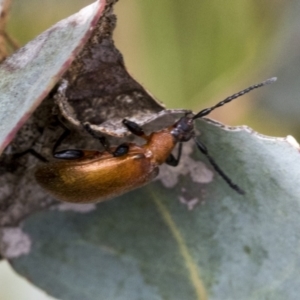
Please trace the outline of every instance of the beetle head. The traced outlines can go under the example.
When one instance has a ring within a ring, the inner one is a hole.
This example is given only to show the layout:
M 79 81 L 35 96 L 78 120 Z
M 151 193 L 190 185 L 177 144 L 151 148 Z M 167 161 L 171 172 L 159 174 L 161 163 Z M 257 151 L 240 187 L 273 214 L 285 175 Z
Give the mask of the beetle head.
M 190 113 L 189 113 L 182 117 L 181 117 L 173 126 L 171 133 L 178 143 L 179 142 L 185 142 L 191 139 L 194 135 L 194 115 Z

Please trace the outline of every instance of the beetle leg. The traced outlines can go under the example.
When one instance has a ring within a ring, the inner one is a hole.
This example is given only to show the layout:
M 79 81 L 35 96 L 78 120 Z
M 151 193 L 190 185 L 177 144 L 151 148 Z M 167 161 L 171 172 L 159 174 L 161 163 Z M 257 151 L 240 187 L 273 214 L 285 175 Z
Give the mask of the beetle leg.
M 71 131 L 65 127 L 66 126 L 60 125 L 64 128 L 64 132 L 62 134 L 55 143 L 53 147 L 52 153 L 55 158 L 56 149 L 60 146 L 60 145 L 63 141 L 65 139 L 68 137 Z
M 215 161 L 209 154 L 207 149 L 205 145 L 201 142 L 195 138 L 194 139 L 196 144 L 199 151 L 203 153 L 207 158 L 210 163 L 218 174 L 222 177 L 229 186 L 238 193 L 242 195 L 246 193 L 239 187 L 239 186 L 232 182 L 232 181 L 221 169 Z
M 20 162 L 17 160 L 27 154 L 30 154 L 39 160 L 43 162 L 47 162 L 49 161 L 40 154 L 33 149 L 28 149 L 22 152 L 13 154 L 13 155 L 7 157 L 3 157 L 0 162 L 0 173 L 1 175 L 6 172 L 10 172 L 11 173 L 15 172 L 18 168 L 20 166 L 21 166 Z
M 53 154 L 54 158 L 68 160 L 72 160 L 82 158 L 84 156 L 84 152 L 82 150 L 72 149 L 70 150 L 64 150 L 57 152 L 56 152 Z
M 170 154 L 166 161 L 164 162 L 167 164 L 171 166 L 175 166 L 174 167 L 178 165 L 179 164 L 182 152 L 182 143 L 179 143 L 178 151 L 177 156 L 177 158 L 175 158 L 173 154 Z
M 28 149 L 20 153 L 17 153 L 13 155 L 13 159 L 17 159 L 29 153 L 30 154 L 39 160 L 43 162 L 47 162 L 49 161 L 40 154 L 33 149 Z
M 129 145 L 125 143 L 124 143 L 120 145 L 112 152 L 108 141 L 105 137 L 98 134 L 91 128 L 89 123 L 84 123 L 83 126 L 85 129 L 91 136 L 99 141 L 107 152 L 112 154 L 115 158 L 116 157 L 122 156 L 128 153 L 129 149 Z
M 107 152 L 112 153 L 108 140 L 105 137 L 98 134 L 92 129 L 89 123 L 84 123 L 83 126 L 86 131 L 94 138 L 98 140 Z
M 127 128 L 129 131 L 135 135 L 145 139 L 148 140 L 148 139 L 143 130 L 138 124 L 132 121 L 125 119 L 122 122 Z
M 124 144 L 119 145 L 113 153 L 112 153 L 114 157 L 119 157 L 124 155 L 128 153 L 129 149 L 129 145 L 126 143 L 122 143 Z

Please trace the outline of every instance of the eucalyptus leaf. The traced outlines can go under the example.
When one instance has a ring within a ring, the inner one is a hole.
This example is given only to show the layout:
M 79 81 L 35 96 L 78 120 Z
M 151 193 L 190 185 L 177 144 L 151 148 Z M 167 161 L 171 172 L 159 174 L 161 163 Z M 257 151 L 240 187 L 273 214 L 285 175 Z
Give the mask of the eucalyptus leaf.
M 246 191 L 245 197 L 237 194 L 216 174 L 210 176 L 212 168 L 193 144 L 185 145 L 185 153 L 180 165 L 176 168 L 162 167 L 161 180 L 112 200 L 99 204 L 94 210 L 83 212 L 61 210 L 44 211 L 30 216 L 24 223 L 23 231 L 30 236 L 32 244 L 30 254 L 10 260 L 15 270 L 52 295 L 62 300 L 127 299 L 133 300 L 174 299 L 297 299 L 300 292 L 299 222 L 300 212 L 300 173 L 299 169 L 300 157 L 298 145 L 292 138 L 273 138 L 262 136 L 245 127 L 228 128 L 207 120 L 198 120 L 199 140 L 205 143 L 210 153 L 228 176 Z M 201 171 L 204 175 L 200 181 Z M 81 206 L 75 206 L 80 211 Z
M 100 17 L 105 5 L 105 0 L 98 0 L 75 14 L 59 22 L 23 47 L 5 61 L 0 67 L 0 117 L 1 121 L 0 128 L 0 152 L 5 148 L 12 139 L 19 128 L 23 125 L 30 115 L 46 96 L 70 65 L 75 56 L 86 42 L 91 33 L 91 30 L 95 25 Z

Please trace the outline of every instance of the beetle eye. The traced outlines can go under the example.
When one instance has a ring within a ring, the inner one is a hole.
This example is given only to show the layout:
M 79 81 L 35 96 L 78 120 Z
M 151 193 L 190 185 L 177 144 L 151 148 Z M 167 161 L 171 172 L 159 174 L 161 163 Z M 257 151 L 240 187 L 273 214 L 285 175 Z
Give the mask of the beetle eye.
M 116 157 L 122 156 L 128 153 L 129 149 L 129 145 L 125 143 L 120 145 L 119 145 L 113 153 L 113 156 Z

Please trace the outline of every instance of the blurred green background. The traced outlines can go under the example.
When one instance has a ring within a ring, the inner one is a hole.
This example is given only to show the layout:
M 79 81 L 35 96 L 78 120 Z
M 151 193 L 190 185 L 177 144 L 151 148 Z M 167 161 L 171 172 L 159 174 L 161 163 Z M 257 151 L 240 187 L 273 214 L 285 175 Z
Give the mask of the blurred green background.
M 132 75 L 169 108 L 182 108 L 198 110 L 211 105 L 248 86 L 274 76 L 278 76 L 278 82 L 272 85 L 256 91 L 216 111 L 211 117 L 229 125 L 239 125 L 246 124 L 261 133 L 276 136 L 284 136 L 291 134 L 299 139 L 300 83 L 298 74 L 300 70 L 300 59 L 299 54 L 300 46 L 299 23 L 300 3 L 295 0 L 288 1 L 246 0 L 176 0 L 120 0 L 116 7 L 118 25 L 115 34 L 115 41 L 124 56 L 127 67 Z M 93 2 L 85 0 L 13 0 L 10 20 L 8 26 L 8 32 L 23 45 L 53 24 Z M 9 278 L 7 265 L 0 263 L 0 299 L 10 300 L 25 299 L 16 294 L 15 282 L 9 279 L 4 282 L 2 278 Z M 44 299 L 41 294 L 26 299 Z

